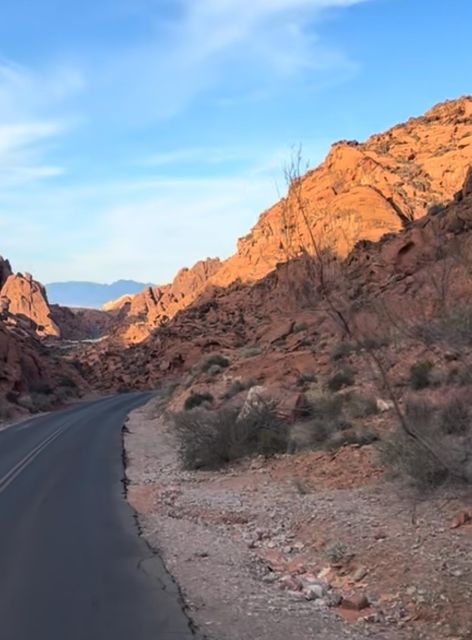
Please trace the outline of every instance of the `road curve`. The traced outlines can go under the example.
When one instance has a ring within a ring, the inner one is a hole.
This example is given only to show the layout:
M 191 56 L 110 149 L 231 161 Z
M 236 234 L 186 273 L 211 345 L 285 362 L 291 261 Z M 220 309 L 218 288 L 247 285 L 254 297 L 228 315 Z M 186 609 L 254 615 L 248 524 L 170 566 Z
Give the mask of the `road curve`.
M 128 413 L 148 399 L 150 394 L 129 394 L 75 405 L 66 410 L 23 422 L 0 432 L 0 639 L 6 640 L 187 640 L 194 637 L 182 609 L 177 588 L 167 574 L 159 558 L 151 552 L 138 533 L 133 514 L 123 496 L 122 427 Z

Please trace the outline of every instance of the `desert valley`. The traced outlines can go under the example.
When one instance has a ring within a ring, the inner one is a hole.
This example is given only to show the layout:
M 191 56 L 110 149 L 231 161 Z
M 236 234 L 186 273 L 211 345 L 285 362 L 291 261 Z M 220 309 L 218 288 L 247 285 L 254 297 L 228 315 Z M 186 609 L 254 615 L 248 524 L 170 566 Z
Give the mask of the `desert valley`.
M 465 640 L 472 637 L 471 593 L 472 511 L 469 488 L 472 481 L 472 96 L 438 103 L 425 113 L 360 142 L 349 139 L 334 143 L 322 164 L 305 170 L 298 152 L 288 161 L 285 196 L 262 214 L 228 259 L 209 257 L 179 271 L 171 283 L 154 285 L 107 302 L 101 309 L 68 307 L 49 303 L 47 289 L 19 265 L 0 258 L 0 422 L 5 425 L 101 396 L 152 391 L 152 400 L 132 413 L 124 429 L 127 499 L 137 513 L 142 535 L 159 554 L 179 586 L 194 631 L 214 640 L 306 638 Z

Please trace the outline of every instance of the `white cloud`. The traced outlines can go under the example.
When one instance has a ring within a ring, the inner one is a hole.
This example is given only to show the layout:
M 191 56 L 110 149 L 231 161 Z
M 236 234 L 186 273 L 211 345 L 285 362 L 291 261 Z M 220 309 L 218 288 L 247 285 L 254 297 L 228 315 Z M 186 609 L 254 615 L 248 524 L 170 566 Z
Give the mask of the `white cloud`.
M 114 101 L 113 113 L 120 118 L 125 114 L 140 120 L 173 116 L 188 106 L 195 98 L 208 91 L 216 91 L 215 102 L 231 105 L 240 99 L 266 99 L 276 91 L 283 91 L 284 83 L 301 72 L 311 72 L 310 82 L 316 82 L 316 76 L 327 71 L 352 71 L 356 66 L 342 52 L 329 46 L 319 38 L 316 27 L 328 9 L 342 9 L 368 0 L 181 0 L 181 10 L 173 20 L 159 20 L 158 3 L 151 3 L 155 10 L 147 8 L 150 25 L 157 22 L 160 26 L 155 35 L 114 53 L 98 70 L 97 91 L 104 90 L 109 95 L 119 91 L 119 99 Z M 91 73 L 97 72 L 96 60 Z
M 50 113 L 68 97 L 78 91 L 83 85 L 79 74 L 62 68 L 37 73 L 8 61 L 0 61 L 0 185 L 2 189 L 9 188 L 40 179 L 53 177 L 63 173 L 63 168 L 49 163 L 46 158 L 50 145 L 67 130 L 68 126 L 63 119 L 51 118 Z

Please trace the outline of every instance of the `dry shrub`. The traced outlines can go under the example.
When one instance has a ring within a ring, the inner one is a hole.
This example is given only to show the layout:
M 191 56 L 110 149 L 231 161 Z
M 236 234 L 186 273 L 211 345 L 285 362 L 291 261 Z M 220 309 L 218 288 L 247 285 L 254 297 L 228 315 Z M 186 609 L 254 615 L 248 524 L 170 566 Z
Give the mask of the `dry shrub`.
M 196 393 L 192 392 L 186 399 L 184 403 L 184 410 L 188 411 L 196 407 L 198 407 L 205 403 L 212 403 L 214 399 L 212 395 L 208 392 L 200 393 Z
M 428 387 L 432 384 L 431 374 L 433 369 L 433 364 L 427 360 L 417 362 L 410 367 L 410 384 L 411 388 L 415 390 L 419 390 L 424 389 Z
M 354 377 L 354 373 L 353 369 L 349 367 L 344 368 L 336 373 L 329 379 L 327 384 L 330 391 L 338 391 L 345 387 L 352 386 L 355 380 Z
M 430 346 L 438 343 L 442 343 L 455 348 L 472 347 L 472 306 L 468 305 L 458 305 L 449 308 L 428 322 L 424 323 L 416 328 L 417 337 Z
M 232 382 L 230 386 L 225 392 L 222 396 L 222 399 L 229 400 L 243 391 L 247 390 L 256 385 L 255 381 L 251 379 L 244 381 L 237 379 Z
M 336 345 L 332 350 L 330 356 L 332 361 L 337 361 L 341 360 L 355 352 L 357 350 L 357 346 L 351 342 L 341 342 Z
M 13 414 L 13 410 L 11 406 L 6 397 L 2 396 L 1 398 L 0 396 L 0 421 L 4 421 L 9 420 L 12 416 Z
M 204 359 L 200 366 L 200 370 L 203 372 L 209 372 L 212 368 L 216 366 L 222 369 L 226 368 L 230 365 L 230 361 L 225 357 L 219 354 L 213 354 Z
M 397 430 L 380 444 L 381 461 L 392 470 L 394 476 L 404 477 L 421 492 L 430 492 L 447 482 L 458 483 L 472 482 L 472 427 L 470 419 L 470 407 L 457 398 L 449 401 L 444 405 L 438 406 L 426 401 L 408 401 L 406 409 L 406 416 L 409 427 L 419 439 L 412 438 L 402 429 Z
M 347 415 L 351 418 L 356 419 L 369 417 L 375 415 L 379 412 L 375 397 L 370 395 L 352 392 L 345 397 L 344 403 Z
M 174 425 L 179 447 L 179 457 L 185 469 L 217 469 L 232 461 L 251 455 L 272 455 L 286 451 L 288 436 L 287 425 L 280 419 L 274 406 L 264 403 L 239 420 L 239 408 L 226 408 L 214 411 L 199 408 L 174 414 Z

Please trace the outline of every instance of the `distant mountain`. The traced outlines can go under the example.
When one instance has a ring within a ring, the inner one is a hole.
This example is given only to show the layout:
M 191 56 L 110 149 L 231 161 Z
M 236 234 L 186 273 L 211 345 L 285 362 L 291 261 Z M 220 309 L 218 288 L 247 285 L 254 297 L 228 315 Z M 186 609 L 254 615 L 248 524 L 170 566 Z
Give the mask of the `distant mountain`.
M 105 284 L 83 281 L 75 281 L 51 283 L 46 285 L 47 294 L 50 303 L 71 307 L 78 307 L 99 308 L 105 303 L 125 295 L 138 293 L 145 288 L 152 285 L 148 283 L 142 283 L 131 280 L 120 280 L 110 284 Z

